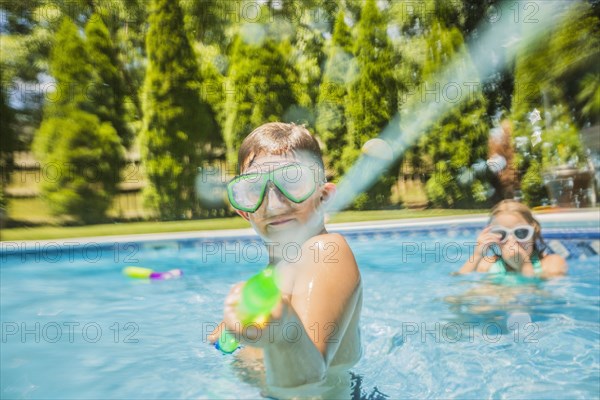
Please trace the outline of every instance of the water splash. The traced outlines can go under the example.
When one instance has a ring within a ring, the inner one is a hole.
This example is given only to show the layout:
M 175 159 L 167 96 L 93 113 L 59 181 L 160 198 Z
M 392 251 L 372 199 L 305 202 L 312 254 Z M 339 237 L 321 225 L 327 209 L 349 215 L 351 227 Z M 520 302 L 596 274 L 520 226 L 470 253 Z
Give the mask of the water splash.
M 468 100 L 471 96 L 462 96 L 457 100 L 421 102 L 421 89 L 408 95 L 402 114 L 397 114 L 378 137 L 390 145 L 394 156 L 393 160 L 374 159 L 363 154 L 341 180 L 339 184 L 336 199 L 330 203 L 327 210 L 330 214 L 338 212 L 348 206 L 356 196 L 369 188 L 388 167 L 422 136 L 426 134 L 427 129 L 449 111 Z M 504 66 L 496 63 L 490 53 L 506 53 L 505 64 L 509 65 L 513 60 L 520 46 L 526 46 L 537 40 L 542 40 L 552 26 L 556 26 L 560 18 L 565 15 L 565 5 L 561 2 L 544 2 L 539 4 L 538 20 L 544 23 L 521 25 L 512 18 L 503 18 L 486 31 L 482 31 L 478 45 L 473 47 L 471 58 L 475 68 L 471 70 L 459 67 L 465 62 L 459 56 L 448 63 L 447 68 L 436 75 L 429 81 L 444 84 L 460 82 L 467 83 L 479 88 L 480 84 L 479 76 L 487 76 Z M 505 15 L 510 15 L 509 11 L 513 3 L 508 2 L 501 5 Z M 540 117 L 539 112 L 531 114 L 532 118 Z

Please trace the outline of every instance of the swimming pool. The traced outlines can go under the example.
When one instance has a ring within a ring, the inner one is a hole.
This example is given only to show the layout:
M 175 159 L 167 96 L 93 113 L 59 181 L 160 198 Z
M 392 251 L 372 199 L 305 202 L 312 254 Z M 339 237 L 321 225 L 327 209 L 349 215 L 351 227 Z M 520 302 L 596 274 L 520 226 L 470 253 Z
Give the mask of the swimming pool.
M 231 284 L 247 278 L 264 265 L 268 256 L 254 237 L 242 236 L 223 238 L 207 237 L 110 243 L 110 239 L 88 243 L 67 240 L 53 243 L 2 243 L 1 292 L 1 398 L 61 399 L 236 398 L 260 398 L 257 388 L 240 380 L 232 370 L 232 356 L 223 356 L 203 340 L 221 314 L 223 300 Z M 481 275 L 449 276 L 468 256 L 468 249 L 483 222 L 449 223 L 422 223 L 338 229 L 346 235 L 361 268 L 364 287 L 364 304 L 361 322 L 364 355 L 352 371 L 361 377 L 365 393 L 376 388 L 390 398 L 598 398 L 600 378 L 600 284 L 598 246 L 600 233 L 597 217 L 572 223 L 543 221 L 545 236 L 555 249 L 569 253 L 569 277 L 538 284 L 515 287 L 494 285 Z M 125 265 L 139 265 L 159 269 L 182 268 L 185 274 L 182 279 L 158 282 L 140 282 L 120 275 Z

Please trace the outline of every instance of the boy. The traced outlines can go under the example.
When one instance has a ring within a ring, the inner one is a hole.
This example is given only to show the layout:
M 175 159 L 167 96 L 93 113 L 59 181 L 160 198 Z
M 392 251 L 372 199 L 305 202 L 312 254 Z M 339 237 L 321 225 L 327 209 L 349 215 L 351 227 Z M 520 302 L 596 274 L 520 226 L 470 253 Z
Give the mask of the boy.
M 244 329 L 236 311 L 244 281 L 234 286 L 225 300 L 223 323 L 211 334 L 210 341 L 215 342 L 224 328 L 235 334 L 246 347 L 239 352 L 240 358 L 263 357 L 268 394 L 283 397 L 306 392 L 299 386 L 325 388 L 335 375 L 349 375 L 347 370 L 359 360 L 361 353 L 359 322 L 362 300 L 361 277 L 353 254 L 342 235 L 328 233 L 324 226 L 324 204 L 333 198 L 336 185 L 326 182 L 321 152 L 318 143 L 304 127 L 286 123 L 267 123 L 257 128 L 245 139 L 240 148 L 238 159 L 241 174 L 227 186 L 230 200 L 240 216 L 247 220 L 264 241 L 269 252 L 269 263 L 274 265 L 281 294 L 280 302 L 271 310 L 268 327 Z

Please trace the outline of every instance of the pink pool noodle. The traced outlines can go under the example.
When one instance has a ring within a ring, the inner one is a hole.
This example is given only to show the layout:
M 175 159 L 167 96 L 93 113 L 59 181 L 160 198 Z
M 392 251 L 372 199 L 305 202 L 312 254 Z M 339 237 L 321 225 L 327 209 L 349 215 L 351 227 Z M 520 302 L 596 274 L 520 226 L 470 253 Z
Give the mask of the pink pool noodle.
M 163 280 L 175 278 L 182 276 L 183 274 L 182 270 L 178 269 L 174 269 L 166 272 L 152 272 L 149 277 L 150 279 L 159 280 Z

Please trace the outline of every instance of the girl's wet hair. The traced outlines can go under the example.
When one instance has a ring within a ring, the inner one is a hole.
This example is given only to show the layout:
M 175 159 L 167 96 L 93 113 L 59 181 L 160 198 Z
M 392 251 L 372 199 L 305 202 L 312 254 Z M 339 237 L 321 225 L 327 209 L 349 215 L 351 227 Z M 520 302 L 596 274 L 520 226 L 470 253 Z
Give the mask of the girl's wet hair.
M 304 158 L 308 158 L 313 162 L 317 163 L 321 171 L 324 171 L 324 165 L 321 150 L 317 141 L 304 126 L 296 125 L 292 123 L 271 122 L 262 125 L 258 127 L 245 138 L 240 147 L 238 155 L 238 166 L 240 174 L 249 167 L 257 156 L 262 155 L 284 155 L 288 153 Z
M 497 215 L 505 212 L 518 214 L 530 225 L 534 227 L 534 250 L 541 259 L 544 255 L 547 246 L 541 235 L 541 225 L 534 217 L 531 210 L 525 205 L 515 200 L 508 199 L 506 200 L 502 200 L 493 207 L 490 213 L 490 217 L 488 224 L 488 226 Z

